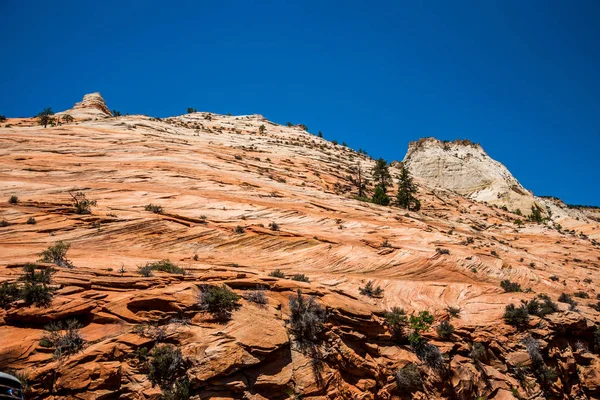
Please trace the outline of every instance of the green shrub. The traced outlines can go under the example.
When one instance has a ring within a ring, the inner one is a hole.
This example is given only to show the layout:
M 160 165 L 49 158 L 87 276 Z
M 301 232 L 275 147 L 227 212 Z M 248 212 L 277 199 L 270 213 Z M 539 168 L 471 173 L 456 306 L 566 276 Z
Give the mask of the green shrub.
M 458 307 L 454 307 L 450 306 L 445 309 L 448 314 L 450 318 L 459 318 L 460 316 L 461 309 Z
M 54 347 L 54 357 L 59 358 L 77 353 L 83 348 L 85 342 L 80 333 L 79 330 L 81 326 L 77 320 L 69 320 L 65 323 L 60 322 L 48 324 L 45 328 L 46 332 L 39 344 L 48 347 Z
M 392 310 L 384 313 L 384 317 L 386 321 L 386 324 L 389 328 L 393 335 L 396 340 L 402 340 L 406 338 L 406 330 L 408 323 L 408 318 L 405 313 L 404 309 L 397 307 L 393 307 Z
M 53 263 L 61 267 L 73 268 L 73 264 L 65 257 L 71 245 L 62 241 L 57 241 L 54 246 L 51 246 L 47 249 L 40 253 L 40 257 L 39 261 L 44 262 Z
M 372 281 L 368 281 L 363 288 L 359 288 L 359 290 L 360 294 L 365 295 L 369 297 L 382 297 L 384 290 L 379 286 L 375 287 L 373 282 Z
M 15 195 L 11 195 L 8 202 L 10 203 L 8 204 L 17 204 L 19 201 L 18 197 Z
M 547 315 L 558 311 L 558 306 L 545 294 L 540 294 L 530 301 L 526 301 L 522 303 L 527 307 L 527 312 L 531 315 L 535 315 L 540 317 L 544 317 Z M 541 303 L 538 299 L 542 299 Z
M 432 325 L 434 321 L 434 317 L 427 311 L 421 311 L 416 315 L 414 314 L 410 316 L 410 322 L 411 328 L 419 331 L 423 331 L 429 329 L 431 325 Z
M 244 227 L 238 225 L 234 230 L 235 233 L 238 234 L 243 234 L 244 232 Z
M 405 366 L 397 371 L 395 375 L 395 379 L 398 390 L 403 393 L 408 392 L 412 390 L 422 388 L 422 381 L 421 376 L 418 369 L 416 365 L 412 363 Z
M 448 321 L 444 320 L 437 326 L 436 331 L 438 335 L 441 339 L 447 339 L 451 337 L 454 332 L 455 329 L 453 325 Z
M 558 281 L 559 279 L 559 277 L 555 275 L 553 275 L 549 277 L 552 281 Z
M 198 297 L 198 302 L 201 310 L 209 313 L 213 315 L 213 317 L 220 319 L 228 319 L 231 317 L 231 313 L 239 307 L 238 299 L 241 297 L 232 291 L 224 284 L 221 286 L 215 286 L 204 284 L 200 286 L 200 293 Z
M 158 205 L 154 205 L 150 203 L 151 204 L 149 204 L 145 206 L 145 210 L 148 211 L 158 214 L 162 214 L 163 212 L 164 211 L 162 206 Z
M 43 269 L 36 273 L 35 265 L 27 264 L 23 269 L 23 275 L 18 279 L 25 282 L 24 286 L 19 287 L 14 283 L 3 283 L 0 287 L 0 306 L 6 307 L 16 300 L 20 299 L 24 300 L 26 304 L 32 304 L 39 307 L 46 307 L 51 303 L 54 295 L 54 290 L 46 285 L 51 284 L 51 276 L 56 271 L 52 268 Z
M 294 274 L 291 279 L 295 281 L 306 282 L 308 283 L 310 281 L 309 277 L 308 277 L 304 274 Z
M 269 225 L 269 228 L 274 231 L 279 231 L 280 229 L 279 225 L 277 223 L 273 222 L 272 221 Z
M 148 377 L 153 386 L 158 385 L 161 389 L 166 390 L 171 389 L 175 379 L 179 375 L 183 374 L 187 370 L 186 363 L 181 353 L 181 351 L 172 345 L 165 344 L 156 346 L 151 352 L 147 367 L 147 371 Z
M 538 224 L 543 222 L 545 220 L 544 219 L 539 208 L 535 206 L 532 206 L 531 209 L 531 213 L 528 217 L 529 220 Z
M 412 314 L 409 319 L 411 331 L 408 337 L 409 343 L 415 348 L 419 346 L 425 340 L 421 337 L 420 332 L 428 330 L 434 322 L 434 317 L 427 311 L 420 311 L 418 315 Z
M 1 220 L 3 221 L 0 221 L 0 227 L 6 227 L 10 225 L 11 224 L 7 221 L 5 220 Z
M 137 272 L 144 277 L 149 277 L 153 276 L 152 270 L 149 265 L 144 265 L 146 266 L 138 266 L 138 270 Z
M 51 284 L 52 274 L 56 273 L 56 269 L 49 267 L 51 268 L 40 269 L 39 272 L 36 272 L 36 266 L 33 264 L 26 264 L 23 268 L 23 274 L 20 279 L 25 282 L 34 284 L 36 283 L 47 284 Z
M 290 328 L 295 338 L 299 343 L 304 344 L 313 343 L 317 341 L 319 333 L 324 329 L 324 323 L 327 317 L 326 311 L 318 304 L 314 297 L 305 298 L 299 289 L 296 296 L 290 296 L 289 301 L 290 315 L 289 322 Z
M 29 304 L 33 304 L 39 307 L 46 307 L 50 305 L 53 299 L 54 295 L 54 290 L 45 284 L 30 283 L 26 283 L 21 289 L 21 297 L 25 302 Z
M 574 292 L 573 296 L 580 298 L 587 299 L 590 297 L 588 293 L 584 291 L 576 291 L 578 292 Z
M 510 325 L 518 327 L 523 327 L 527 325 L 529 321 L 529 314 L 526 305 L 522 305 L 516 308 L 514 304 L 508 304 L 505 308 L 505 312 L 503 317 L 505 322 Z
M 74 119 L 71 115 L 67 114 L 63 114 L 62 117 L 63 122 L 68 123 L 75 121 L 74 120 Z
M 257 304 L 262 305 L 268 304 L 268 300 L 265 294 L 265 290 L 259 289 L 260 290 L 255 290 L 249 291 L 246 293 L 244 297 L 249 301 Z
M 285 274 L 279 269 L 277 269 L 269 273 L 269 276 L 279 278 L 285 278 Z
M 7 119 L 4 115 L 0 115 L 0 122 L 5 122 Z
M 27 224 L 34 225 L 37 223 L 36 219 L 34 217 L 30 217 L 26 222 Z
M 436 252 L 439 254 L 445 255 L 449 255 L 450 253 L 450 251 L 448 249 L 436 248 Z
M 577 303 L 571 296 L 565 293 L 563 293 L 559 296 L 558 300 L 559 302 L 566 303 L 570 305 L 570 310 L 574 310 L 576 309 Z
M 36 116 L 39 124 L 44 126 L 45 129 L 49 123 L 51 125 L 55 123 L 55 118 L 53 117 L 54 113 L 51 108 L 46 108 Z
M 185 274 L 185 270 L 182 268 L 174 264 L 168 259 L 162 259 L 164 260 L 156 261 L 151 263 L 147 263 L 146 266 L 150 268 L 151 271 L 160 271 L 175 274 Z
M 390 198 L 386 193 L 385 189 L 386 188 L 380 185 L 376 186 L 374 194 L 371 200 L 372 203 L 380 205 L 386 206 L 390 204 Z
M 97 206 L 97 202 L 94 200 L 88 200 L 83 192 L 79 192 L 75 193 L 69 193 L 73 200 L 73 205 L 75 208 L 77 214 L 91 214 L 91 210 L 92 206 Z
M 500 285 L 504 290 L 506 292 L 521 292 L 522 290 L 520 284 L 513 282 L 509 280 L 503 280 Z
M 15 283 L 3 282 L 0 286 L 0 307 L 5 308 L 21 297 L 21 292 L 19 288 Z

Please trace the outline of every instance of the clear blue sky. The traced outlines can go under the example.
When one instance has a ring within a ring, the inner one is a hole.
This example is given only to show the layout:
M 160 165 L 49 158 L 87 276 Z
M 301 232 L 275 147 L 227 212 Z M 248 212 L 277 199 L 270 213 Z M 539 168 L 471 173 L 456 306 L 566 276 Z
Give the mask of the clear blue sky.
M 481 143 L 489 154 L 505 164 L 525 186 L 540 195 L 555 195 L 570 203 L 600 204 L 600 1 L 586 1 L 369 1 L 188 1 L 40 1 L 0 0 L 0 113 L 9 116 L 32 116 L 47 106 L 59 111 L 70 107 L 87 92 L 100 91 L 110 107 L 125 112 L 164 117 L 183 113 L 190 106 L 205 111 L 236 114 L 259 113 L 276 122 L 305 123 L 313 133 L 322 130 L 326 138 L 346 142 L 355 149 L 364 148 L 374 157 L 402 160 L 409 141 L 430 135 L 442 139 L 468 138 Z

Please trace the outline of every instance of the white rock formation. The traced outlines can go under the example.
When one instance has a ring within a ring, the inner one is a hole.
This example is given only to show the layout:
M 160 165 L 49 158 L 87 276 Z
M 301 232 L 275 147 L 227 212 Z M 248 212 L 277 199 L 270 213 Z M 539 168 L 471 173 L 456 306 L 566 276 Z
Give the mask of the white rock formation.
M 423 179 L 431 186 L 447 189 L 476 200 L 500 206 L 505 206 L 511 210 L 520 209 L 525 215 L 529 214 L 532 206 L 539 203 L 532 193 L 526 189 L 517 181 L 503 164 L 489 157 L 480 145 L 466 140 L 459 140 L 452 142 L 443 142 L 434 138 L 424 138 L 410 144 L 403 162 L 413 176 Z

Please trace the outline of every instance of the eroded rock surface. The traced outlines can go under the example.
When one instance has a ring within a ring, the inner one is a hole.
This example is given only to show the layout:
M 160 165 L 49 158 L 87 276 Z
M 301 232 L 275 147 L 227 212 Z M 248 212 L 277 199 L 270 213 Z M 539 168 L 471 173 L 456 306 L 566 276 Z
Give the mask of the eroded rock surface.
M 272 399 L 297 397 L 317 399 L 477 399 L 544 398 L 591 399 L 600 397 L 599 359 L 594 334 L 598 321 L 600 227 L 591 210 L 577 218 L 568 212 L 560 215 L 560 224 L 514 223 L 523 216 L 460 195 L 417 177 L 422 208 L 419 213 L 355 200 L 354 169 L 359 161 L 368 180 L 373 159 L 305 132 L 301 127 L 278 126 L 259 115 L 239 116 L 195 113 L 164 119 L 136 116 L 82 120 L 56 127 L 39 128 L 32 119 L 8 120 L 0 130 L 0 218 L 9 224 L 0 228 L 0 282 L 18 282 L 24 264 L 37 261 L 40 252 L 60 240 L 71 244 L 68 255 L 75 268 L 58 267 L 52 285 L 58 290 L 47 309 L 16 302 L 0 309 L 0 369 L 20 370 L 30 378 L 32 398 L 69 399 L 159 399 L 162 391 L 148 381 L 142 351 L 166 342 L 177 346 L 189 363 L 187 371 L 194 399 Z M 428 310 L 436 321 L 423 335 L 444 356 L 443 369 L 434 369 L 404 340 L 395 340 L 383 314 L 394 307 L 403 307 L 408 314 Z M 310 350 L 299 347 L 289 328 L 289 298 L 299 289 L 328 309 L 326 327 Z M 503 323 L 504 308 L 545 292 L 555 302 L 561 293 L 586 292 L 589 298 L 576 298 L 576 311 L 559 302 L 559 311 L 542 318 L 532 317 L 522 330 Z M 81 352 L 55 360 L 52 349 L 41 346 L 45 324 L 77 318 L 85 344 Z M 243 298 L 229 321 L 219 322 L 198 308 L 199 286 L 225 284 Z M 532 361 L 522 340 L 530 335 L 538 341 L 545 365 L 556 371 L 556 379 L 544 383 L 532 370 Z M 151 277 L 140 276 L 137 267 L 166 258 L 187 271 L 185 275 L 155 271 Z M 423 384 L 400 390 L 394 377 L 397 370 L 416 363 Z M 76 214 L 69 193 L 81 191 L 97 203 L 90 214 Z M 456 332 L 442 340 L 434 328 L 449 317 L 448 306 L 460 307 L 459 318 L 450 319 Z M 385 291 L 381 297 L 367 297 L 358 291 L 370 280 Z M 250 291 L 264 288 L 268 304 L 260 305 L 246 300 Z M 505 293 L 500 286 L 502 279 L 516 282 L 527 292 Z M 307 284 L 289 279 L 300 272 L 311 279 Z M 145 210 L 148 204 L 163 206 L 161 215 Z M 473 356 L 474 342 L 484 345 L 479 358 Z M 480 148 L 469 146 L 473 158 L 482 157 Z M 268 276 L 279 268 L 287 278 Z M 508 182 L 510 177 L 491 175 L 489 181 L 497 179 Z M 484 182 L 470 182 L 484 194 Z M 17 204 L 7 202 L 12 194 L 19 196 Z M 524 190 L 523 198 L 534 198 Z
M 73 108 L 69 109 L 57 114 L 57 115 L 68 114 L 74 118 L 79 119 L 92 119 L 112 117 L 112 114 L 105 102 L 100 93 L 96 92 L 95 93 L 85 94 L 81 102 L 76 103 Z

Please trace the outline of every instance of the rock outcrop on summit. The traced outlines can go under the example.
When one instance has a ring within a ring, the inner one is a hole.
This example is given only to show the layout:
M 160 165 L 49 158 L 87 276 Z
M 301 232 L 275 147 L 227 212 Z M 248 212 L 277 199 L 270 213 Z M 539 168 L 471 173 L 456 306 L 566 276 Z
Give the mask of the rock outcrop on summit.
M 101 95 L 99 92 L 85 94 L 81 102 L 77 102 L 71 109 L 58 113 L 56 115 L 68 114 L 79 120 L 86 119 L 107 118 L 112 116 L 112 114 Z
M 422 179 L 432 186 L 450 190 L 478 201 L 483 201 L 493 205 L 506 206 L 512 210 L 519 209 L 528 214 L 533 205 L 538 203 L 531 192 L 526 189 L 517 181 L 503 164 L 489 157 L 480 144 L 473 143 L 467 140 L 458 140 L 450 142 L 445 142 L 432 138 L 425 138 L 415 142 L 411 142 L 403 162 L 413 175 Z
M 554 199 L 533 199 L 554 212 L 555 221 L 530 222 L 512 211 L 473 199 L 490 188 L 501 193 L 515 183 L 524 201 L 532 196 L 487 157 L 477 145 L 424 141 L 425 150 L 412 146 L 406 161 L 415 175 L 421 208 L 418 212 L 376 205 L 357 196 L 356 165 L 361 165 L 366 197 L 375 193 L 371 170 L 376 161 L 366 155 L 311 134 L 299 126 L 280 126 L 259 115 L 232 116 L 198 112 L 162 119 L 140 115 L 106 118 L 96 95 L 85 97 L 77 122 L 41 128 L 35 118 L 9 119 L 0 126 L 0 368 L 27 377 L 29 399 L 303 399 L 399 400 L 404 399 L 600 399 L 600 219 L 596 209 L 571 209 Z M 154 361 L 166 345 L 175 355 L 165 383 L 157 379 Z M 206 307 L 208 289 L 223 289 L 218 299 L 238 302 L 227 309 Z M 78 320 L 81 329 L 56 331 L 56 323 Z M 73 206 L 82 195 L 91 202 L 88 214 Z M 440 171 L 450 162 L 457 176 L 446 182 Z M 51 301 L 32 302 L 50 291 Z M 306 302 L 294 300 L 300 290 Z M 459 165 L 461 158 L 474 160 Z

